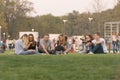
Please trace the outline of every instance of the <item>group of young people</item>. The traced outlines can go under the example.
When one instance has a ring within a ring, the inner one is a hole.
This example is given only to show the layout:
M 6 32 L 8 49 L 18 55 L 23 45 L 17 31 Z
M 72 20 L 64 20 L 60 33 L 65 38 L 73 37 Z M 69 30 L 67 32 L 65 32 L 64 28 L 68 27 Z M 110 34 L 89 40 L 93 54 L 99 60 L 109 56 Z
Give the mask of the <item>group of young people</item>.
M 33 34 L 28 34 L 30 35 L 25 34 L 18 40 L 15 42 L 15 53 L 19 55 L 19 54 L 22 55 L 33 54 L 37 54 L 42 53 L 47 55 L 52 54 L 62 54 L 75 53 L 76 51 L 76 46 L 78 46 L 78 43 L 80 47 L 81 46 L 83 47 L 79 48 L 78 52 L 81 53 L 95 54 L 102 53 L 106 53 L 108 52 L 107 49 L 105 40 L 102 37 L 101 39 L 100 33 L 96 32 L 98 33 L 96 33 L 93 35 L 88 35 L 84 37 L 79 39 L 80 40 L 82 41 L 82 45 L 81 43 L 80 45 L 78 41 L 76 41 L 76 39 L 68 37 L 67 35 L 62 35 L 64 34 L 59 35 L 59 36 L 56 41 L 55 39 L 51 41 L 49 35 L 43 35 L 45 36 L 37 41 L 35 41 Z
M 99 32 L 96 33 L 92 35 L 89 35 L 85 36 L 81 39 L 82 41 L 82 46 L 83 46 L 80 52 L 84 53 L 83 52 L 90 54 L 97 54 L 102 53 L 100 54 L 104 53 L 108 53 L 108 52 L 105 39 L 103 38 L 101 38 L 101 36 Z
M 28 34 L 30 35 L 24 34 L 20 39 L 15 42 L 15 53 L 18 54 L 24 54 L 22 55 L 26 54 L 24 55 L 31 54 L 38 54 L 38 52 L 36 50 L 37 46 L 36 48 L 37 45 L 36 40 L 35 42 L 33 34 Z

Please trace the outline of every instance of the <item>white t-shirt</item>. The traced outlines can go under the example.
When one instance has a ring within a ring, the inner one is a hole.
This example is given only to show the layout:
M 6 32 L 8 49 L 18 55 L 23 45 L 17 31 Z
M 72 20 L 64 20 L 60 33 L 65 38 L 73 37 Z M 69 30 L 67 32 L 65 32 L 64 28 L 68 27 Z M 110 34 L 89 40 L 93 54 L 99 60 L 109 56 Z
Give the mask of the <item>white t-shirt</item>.
M 100 40 L 102 44 L 103 49 L 105 53 L 109 53 L 108 52 L 105 39 L 101 38 L 100 39 Z M 96 43 L 96 40 L 93 40 L 92 43 Z

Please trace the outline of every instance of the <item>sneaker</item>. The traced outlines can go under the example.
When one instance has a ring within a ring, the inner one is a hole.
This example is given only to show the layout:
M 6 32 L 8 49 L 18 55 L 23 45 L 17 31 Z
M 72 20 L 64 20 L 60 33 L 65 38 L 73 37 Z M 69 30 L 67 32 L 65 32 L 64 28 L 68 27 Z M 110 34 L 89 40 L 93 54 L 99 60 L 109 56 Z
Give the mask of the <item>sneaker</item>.
M 64 56 L 65 55 L 68 53 L 64 52 Z
M 88 54 L 95 54 L 93 52 L 89 52 Z

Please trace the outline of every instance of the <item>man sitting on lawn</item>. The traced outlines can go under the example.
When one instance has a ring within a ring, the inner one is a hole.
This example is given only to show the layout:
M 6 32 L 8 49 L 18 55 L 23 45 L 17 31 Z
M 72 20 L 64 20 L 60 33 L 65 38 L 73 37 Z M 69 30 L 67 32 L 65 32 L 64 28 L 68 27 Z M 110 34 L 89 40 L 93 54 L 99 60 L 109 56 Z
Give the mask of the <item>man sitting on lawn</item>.
M 106 44 L 104 39 L 100 37 L 100 33 L 98 32 L 94 34 L 94 40 L 92 42 L 93 44 L 90 49 L 90 53 L 96 53 L 94 54 L 103 53 L 107 52 L 107 49 Z
M 54 54 L 53 49 L 51 48 L 53 48 L 51 40 L 49 40 L 49 35 L 44 35 L 44 38 L 40 40 L 40 44 L 39 51 L 40 53 L 44 53 L 48 55 L 50 54 Z

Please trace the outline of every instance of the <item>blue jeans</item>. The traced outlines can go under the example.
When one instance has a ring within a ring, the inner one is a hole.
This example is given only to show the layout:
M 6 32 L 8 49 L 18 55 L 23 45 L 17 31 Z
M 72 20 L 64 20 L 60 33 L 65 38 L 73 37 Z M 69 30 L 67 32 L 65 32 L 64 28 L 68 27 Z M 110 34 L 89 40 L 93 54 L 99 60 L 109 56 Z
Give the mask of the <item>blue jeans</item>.
M 120 40 L 118 43 L 118 50 L 120 53 Z
M 92 52 L 96 54 L 100 53 L 104 53 L 104 52 L 103 48 L 101 44 L 98 44 L 94 46 L 93 45 L 89 47 L 90 52 Z
M 19 54 L 21 55 L 25 55 L 32 54 L 38 54 L 38 52 L 36 51 L 30 52 L 32 51 L 23 51 Z
M 117 41 L 113 41 L 112 43 L 113 51 L 114 53 L 118 51 L 118 42 Z

